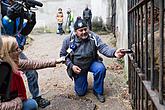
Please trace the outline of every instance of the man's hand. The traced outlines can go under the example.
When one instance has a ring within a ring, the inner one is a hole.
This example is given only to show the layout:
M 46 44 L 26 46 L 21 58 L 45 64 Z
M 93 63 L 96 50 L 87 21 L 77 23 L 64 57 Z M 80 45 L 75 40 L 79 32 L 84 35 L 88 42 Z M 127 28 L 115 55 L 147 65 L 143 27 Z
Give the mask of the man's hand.
M 116 56 L 114 57 L 121 58 L 125 56 L 125 53 L 121 51 L 124 49 L 118 49 L 116 50 L 114 55 Z
M 81 72 L 81 68 L 77 67 L 79 66 L 73 65 L 72 70 L 75 72 L 73 73 L 79 74 Z

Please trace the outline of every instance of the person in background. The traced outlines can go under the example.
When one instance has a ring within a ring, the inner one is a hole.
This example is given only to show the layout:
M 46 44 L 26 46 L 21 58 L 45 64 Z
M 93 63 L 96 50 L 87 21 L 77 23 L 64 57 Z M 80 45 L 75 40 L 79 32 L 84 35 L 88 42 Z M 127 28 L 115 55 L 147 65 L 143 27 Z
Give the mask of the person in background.
M 67 13 L 67 17 L 66 28 L 67 32 L 72 33 L 74 30 L 74 26 L 73 28 L 74 22 L 74 17 L 73 13 L 70 8 L 68 8 Z
M 121 58 L 126 54 L 121 51 L 123 49 L 117 49 L 109 47 L 108 45 L 102 42 L 99 35 L 98 35 L 93 32 L 88 30 L 86 22 L 80 17 L 78 17 L 74 24 L 74 26 L 75 32 L 69 36 L 64 39 L 60 53 L 60 57 L 66 57 L 66 60 L 67 72 L 70 78 L 74 79 L 74 87 L 75 91 L 78 96 L 83 96 L 86 94 L 88 87 L 88 82 L 87 80 L 88 72 L 92 72 L 93 74 L 94 79 L 93 92 L 94 94 L 101 103 L 105 102 L 105 98 L 103 94 L 104 90 L 104 80 L 106 72 L 106 69 L 102 61 L 98 55 L 98 51 L 105 56 L 111 58 Z
M 61 34 L 61 36 L 64 32 L 63 29 L 63 15 L 62 8 L 59 8 L 56 16 L 58 26 L 57 29 L 57 34 Z
M 22 18 L 22 16 L 20 13 L 18 16 L 16 12 L 14 12 L 15 8 L 17 9 L 18 8 L 19 10 L 20 4 L 18 4 L 16 5 L 14 0 L 2 0 L 1 3 L 2 7 L 4 7 L 0 10 L 3 10 L 2 27 L 2 35 L 8 35 L 16 37 L 17 42 L 20 49 L 23 50 L 24 50 L 24 46 L 26 43 L 26 39 L 28 35 L 29 35 L 36 23 L 36 16 L 34 12 L 31 13 L 31 16 L 29 20 L 29 17 L 25 16 L 25 18 Z M 37 102 L 39 107 L 45 108 L 46 106 L 50 105 L 50 101 L 42 97 L 40 94 L 38 82 L 38 72 L 35 70 L 25 70 L 27 71 L 23 71 L 27 78 L 29 89 L 29 90 L 32 95 L 33 99 L 35 99 Z M 28 57 L 21 51 L 20 55 L 18 56 L 22 59 L 28 59 Z M 19 25 L 23 24 L 22 25 L 22 26 Z
M 3 43 L 0 52 L 0 57 L 1 61 L 6 62 L 10 64 L 12 68 L 12 76 L 10 86 L 10 96 L 8 100 L 7 98 L 7 102 L 4 98 L 4 101 L 0 102 L 0 110 L 36 110 L 38 109 L 38 105 L 35 99 L 28 99 L 26 95 L 26 91 L 24 83 L 21 75 L 24 73 L 20 70 L 36 69 L 40 69 L 50 67 L 55 67 L 57 63 L 61 63 L 61 59 L 54 60 L 56 59 L 48 60 L 31 60 L 25 59 L 27 60 L 19 59 L 19 55 L 22 50 L 19 48 L 16 39 L 13 37 L 1 36 L 2 42 Z M 0 92 L 3 93 L 3 89 L 1 89 Z M 4 89 L 6 87 L 5 85 Z M 1 72 L 0 74 L 2 74 Z
M 92 23 L 91 22 L 92 18 L 92 14 L 91 9 L 88 8 L 88 5 L 86 5 L 86 7 L 83 11 L 83 18 L 87 25 L 90 31 L 91 29 L 92 31 Z

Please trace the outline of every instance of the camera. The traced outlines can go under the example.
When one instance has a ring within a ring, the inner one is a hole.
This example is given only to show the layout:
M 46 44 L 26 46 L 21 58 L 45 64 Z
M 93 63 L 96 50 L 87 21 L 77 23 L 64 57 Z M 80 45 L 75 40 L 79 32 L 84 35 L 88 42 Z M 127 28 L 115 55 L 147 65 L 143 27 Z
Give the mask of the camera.
M 30 9 L 32 8 L 36 8 L 36 6 L 42 7 L 43 5 L 42 3 L 34 0 L 14 0 L 14 1 L 11 6 L 7 8 L 7 16 L 11 19 L 13 20 L 17 18 L 18 17 L 24 18 L 27 19 L 31 19 L 32 14 L 35 13 Z
M 4 33 L 6 34 L 10 34 L 10 36 L 12 32 L 12 36 L 18 36 L 16 35 L 20 34 L 24 36 L 27 36 L 33 29 L 36 23 L 36 14 L 33 10 L 33 9 L 37 10 L 37 6 L 40 7 L 44 6 L 43 5 L 42 3 L 34 0 L 14 0 L 13 2 L 6 5 L 7 4 L 3 3 L 4 7 L 7 7 L 7 9 L 5 8 L 7 10 L 3 10 L 7 12 L 3 14 L 3 16 L 7 16 L 7 19 L 4 19 L 4 22 L 8 22 L 6 23 L 10 24 L 9 21 L 9 20 L 15 22 L 17 22 L 18 26 L 16 31 L 15 29 L 13 32 L 6 31 L 7 29 L 5 30 L 4 28 Z M 24 25 L 24 19 L 26 19 L 27 20 L 26 25 Z M 3 24 L 6 25 L 8 24 Z

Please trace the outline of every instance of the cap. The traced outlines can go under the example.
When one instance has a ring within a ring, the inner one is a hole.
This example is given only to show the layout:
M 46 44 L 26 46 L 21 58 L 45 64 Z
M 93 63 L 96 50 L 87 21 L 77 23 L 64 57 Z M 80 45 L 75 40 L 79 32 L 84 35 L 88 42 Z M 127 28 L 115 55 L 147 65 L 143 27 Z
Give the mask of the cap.
M 68 12 L 69 12 L 70 14 L 71 10 L 69 7 L 67 11 Z
M 62 8 L 58 8 L 58 12 L 62 12 Z
M 80 28 L 87 27 L 87 25 L 85 21 L 80 17 L 77 17 L 77 18 L 74 24 L 74 29 L 76 30 Z

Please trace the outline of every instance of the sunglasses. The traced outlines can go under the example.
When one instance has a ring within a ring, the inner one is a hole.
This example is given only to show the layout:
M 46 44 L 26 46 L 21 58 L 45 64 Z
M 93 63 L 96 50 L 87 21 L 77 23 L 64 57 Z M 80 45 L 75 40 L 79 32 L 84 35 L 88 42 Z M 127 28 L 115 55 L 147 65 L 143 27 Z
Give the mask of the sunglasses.
M 8 52 L 11 53 L 21 53 L 22 51 L 18 46 L 14 51 Z

